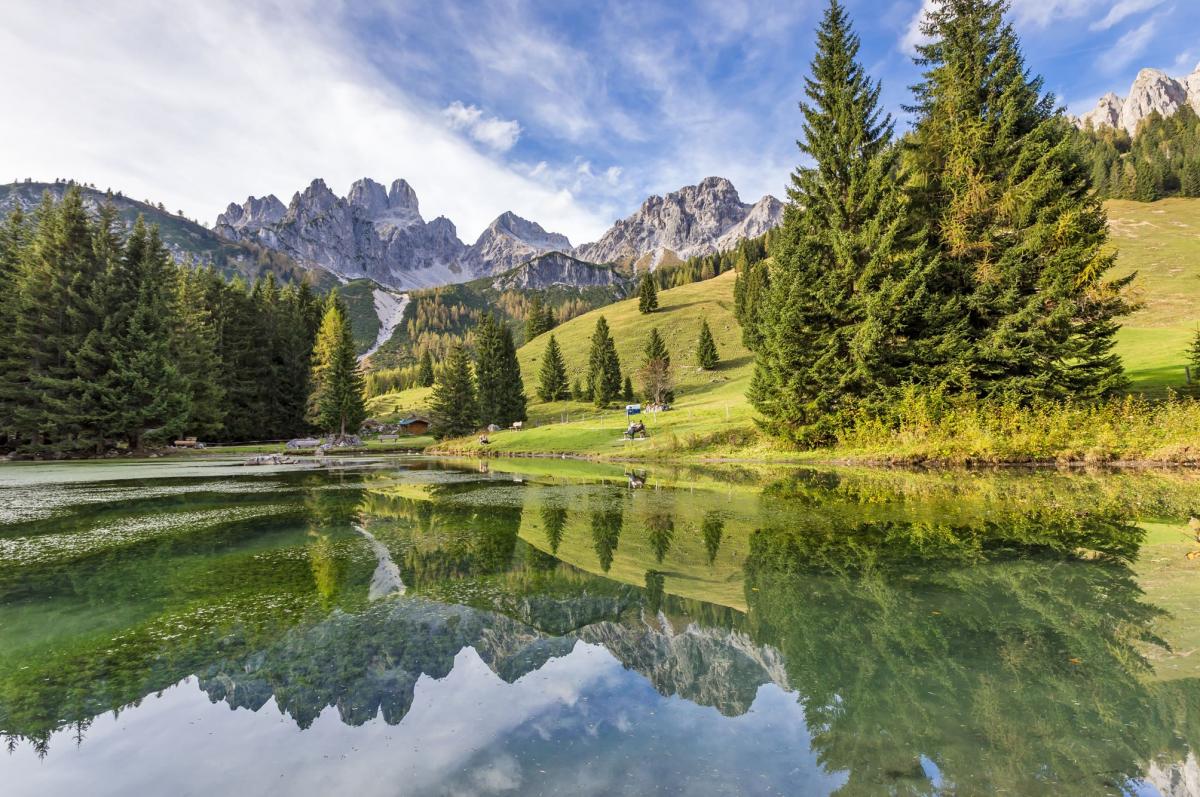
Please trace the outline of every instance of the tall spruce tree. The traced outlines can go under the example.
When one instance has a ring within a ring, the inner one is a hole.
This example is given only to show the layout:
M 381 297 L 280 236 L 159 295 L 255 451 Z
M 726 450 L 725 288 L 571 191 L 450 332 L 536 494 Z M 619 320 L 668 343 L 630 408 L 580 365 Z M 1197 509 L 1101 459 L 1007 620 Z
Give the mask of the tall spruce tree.
M 432 387 L 435 381 L 435 377 L 433 363 L 432 355 L 428 347 L 423 353 L 420 360 L 417 381 L 418 386 L 423 387 Z
M 707 321 L 703 319 L 697 344 L 696 357 L 697 365 L 704 370 L 711 370 L 716 367 L 719 357 L 716 344 Z
M 22 430 L 31 448 L 38 450 L 79 448 L 79 421 L 75 399 L 81 384 L 76 378 L 73 355 L 82 345 L 88 331 L 88 320 L 94 315 L 89 300 L 99 272 L 94 256 L 91 229 L 78 187 L 71 187 L 57 207 L 48 192 L 36 213 L 36 226 L 23 256 L 17 284 L 15 331 L 16 345 L 26 364 L 16 375 L 12 391 L 18 397 L 13 408 L 15 425 Z
M 9 448 L 16 443 L 18 436 L 14 418 L 14 407 L 23 398 L 17 386 L 26 367 L 17 332 L 20 268 L 28 246 L 29 226 L 23 212 L 18 207 L 0 225 L 0 447 Z
M 525 340 L 528 341 L 548 331 L 554 326 L 552 310 L 545 304 L 541 295 L 535 293 L 531 299 L 527 314 L 525 329 Z
M 363 395 L 363 380 L 357 359 L 350 322 L 334 294 L 327 303 L 316 338 L 313 351 L 311 383 L 313 387 L 309 402 L 310 421 L 321 430 L 343 436 L 357 433 L 366 416 Z
M 171 311 L 173 321 L 170 339 L 170 353 L 184 383 L 187 396 L 187 414 L 178 432 L 192 434 L 202 438 L 215 439 L 224 431 L 225 405 L 224 389 L 219 378 L 222 367 L 218 352 L 216 334 L 211 311 L 206 300 L 207 276 L 203 268 L 198 267 L 178 269 Z
M 653 274 L 648 270 L 642 273 L 639 283 L 639 288 L 638 292 L 639 302 L 639 312 L 643 314 L 648 314 L 654 312 L 658 307 L 657 288 Z
M 621 371 L 619 359 L 605 318 L 601 316 L 597 320 L 591 339 L 588 364 L 587 385 L 586 389 L 596 406 L 601 407 L 609 405 L 621 394 Z
M 941 351 L 960 384 L 984 396 L 1090 398 L 1113 392 L 1125 383 L 1120 360 L 1113 350 L 1117 319 L 1131 308 L 1121 291 L 1129 281 L 1105 278 L 1116 257 L 1108 248 L 1106 218 L 1098 198 L 1091 191 L 1089 170 L 1072 144 L 1073 130 L 1056 111 L 1054 97 L 1044 93 L 1042 80 L 1027 73 L 1016 33 L 1005 19 L 1005 0 L 941 0 L 927 13 L 922 28 L 929 42 L 918 49 L 924 79 L 914 88 L 916 123 L 909 145 L 914 199 L 941 259 L 936 274 L 921 287 L 931 306 L 960 300 L 964 345 Z M 1134 181 L 1146 167 L 1137 165 Z
M 538 396 L 544 402 L 549 402 L 566 399 L 570 397 L 566 367 L 560 348 L 555 337 L 551 334 L 544 354 L 539 374 Z
M 852 410 L 860 401 L 877 396 L 883 386 L 905 375 L 902 317 L 915 297 L 891 297 L 896 284 L 911 278 L 920 261 L 906 237 L 909 217 L 896 175 L 898 154 L 892 143 L 892 121 L 879 107 L 880 85 L 870 79 L 857 59 L 860 45 L 841 3 L 831 0 L 817 33 L 817 50 L 800 107 L 804 118 L 800 149 L 813 163 L 793 172 L 783 229 L 771 250 L 776 262 L 758 317 L 755 371 L 749 395 L 768 431 L 808 444 L 827 442 L 838 415 Z
M 670 354 L 657 327 L 653 327 L 649 336 L 644 351 L 644 360 L 640 374 L 644 397 L 648 402 L 665 405 L 674 401 L 674 376 Z
M 141 450 L 148 433 L 164 438 L 178 432 L 188 412 L 187 386 L 172 360 L 170 349 L 170 311 L 174 264 L 160 238 L 157 226 L 146 230 L 140 218 L 134 227 L 125 255 L 123 284 L 137 286 L 132 295 L 121 296 L 120 303 L 133 302 L 126 321 L 117 329 L 113 342 L 113 361 L 110 390 L 116 401 L 110 421 L 126 440 L 130 449 Z
M 522 421 L 526 418 L 524 388 L 511 330 L 490 313 L 485 315 L 476 331 L 476 344 L 477 354 L 476 377 L 479 417 L 483 424 L 507 427 L 516 421 Z
M 433 433 L 440 439 L 459 437 L 473 433 L 479 426 L 478 405 L 470 357 L 461 345 L 456 345 L 451 351 L 444 368 L 439 372 L 437 381 L 434 386 L 431 402 L 431 411 L 433 423 Z

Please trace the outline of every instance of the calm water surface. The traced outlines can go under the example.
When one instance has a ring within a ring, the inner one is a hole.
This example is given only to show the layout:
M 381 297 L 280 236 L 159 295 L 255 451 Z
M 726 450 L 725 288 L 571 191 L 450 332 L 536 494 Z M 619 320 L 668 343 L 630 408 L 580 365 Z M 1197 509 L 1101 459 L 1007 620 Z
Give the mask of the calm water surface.
M 1200 508 L 1200 478 L 1189 474 L 1015 474 L 629 469 L 560 461 L 444 462 L 411 459 L 348 463 L 330 469 L 260 469 L 213 461 L 0 465 L 0 737 L 0 794 L 11 795 L 158 794 L 416 795 L 485 794 L 1198 795 L 1200 786 L 1200 557 L 1189 517 Z

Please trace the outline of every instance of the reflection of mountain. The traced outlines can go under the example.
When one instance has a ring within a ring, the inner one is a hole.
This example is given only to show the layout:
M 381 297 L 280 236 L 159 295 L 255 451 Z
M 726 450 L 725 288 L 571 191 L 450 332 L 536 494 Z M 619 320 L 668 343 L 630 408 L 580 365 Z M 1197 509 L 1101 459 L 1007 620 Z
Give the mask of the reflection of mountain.
M 504 681 L 512 682 L 544 665 L 551 658 L 567 654 L 579 640 L 603 646 L 628 668 L 645 675 L 662 695 L 679 695 L 698 704 L 713 706 L 729 716 L 747 712 L 760 685 L 784 679 L 782 661 L 771 648 L 758 648 L 741 632 L 690 625 L 676 633 L 664 615 L 648 623 L 637 610 L 621 620 L 605 620 L 564 636 L 552 636 L 502 614 L 419 599 L 399 598 L 354 615 L 338 612 L 310 627 L 294 630 L 273 645 L 242 658 L 209 666 L 200 673 L 201 686 L 213 700 L 224 700 L 232 706 L 258 710 L 271 698 L 302 727 L 308 727 L 325 707 L 336 707 L 343 722 L 357 726 L 379 715 L 392 725 L 401 721 L 412 704 L 416 681 L 423 675 L 440 679 L 449 674 L 457 654 L 468 646 Z M 553 615 L 548 618 L 537 612 L 530 619 L 538 625 L 557 625 L 562 614 L 572 615 L 571 599 L 543 606 Z M 592 607 L 586 597 L 578 614 L 587 614 Z
M 445 678 L 467 647 L 506 684 L 541 670 L 584 643 L 601 647 L 662 694 L 713 708 L 712 719 L 761 712 L 767 695 L 803 706 L 801 728 L 826 771 L 846 774 L 845 793 L 961 793 L 1118 793 L 1139 777 L 1186 795 L 1200 733 L 1200 690 L 1195 679 L 1157 680 L 1143 656 L 1164 646 L 1154 635 L 1161 612 L 1143 593 L 1130 565 L 1144 548 L 1144 532 L 1108 503 L 1030 492 L 1035 500 L 965 500 L 958 486 L 934 499 L 889 493 L 882 481 L 807 473 L 755 493 L 626 489 L 623 483 L 578 485 L 445 470 L 345 480 L 297 481 L 291 516 L 283 526 L 241 523 L 159 547 L 121 550 L 120 557 L 47 567 L 8 587 L 99 601 L 142 609 L 128 595 L 151 595 L 154 613 L 115 632 L 69 635 L 19 661 L 29 669 L 0 666 L 0 730 L 31 736 L 120 707 L 196 672 L 210 699 L 256 710 L 272 700 L 304 728 L 332 706 L 347 724 L 405 720 L 420 677 Z M 375 543 L 385 548 L 407 591 L 369 603 L 370 585 L 379 563 Z M 645 701 L 651 690 L 633 688 L 627 699 Z

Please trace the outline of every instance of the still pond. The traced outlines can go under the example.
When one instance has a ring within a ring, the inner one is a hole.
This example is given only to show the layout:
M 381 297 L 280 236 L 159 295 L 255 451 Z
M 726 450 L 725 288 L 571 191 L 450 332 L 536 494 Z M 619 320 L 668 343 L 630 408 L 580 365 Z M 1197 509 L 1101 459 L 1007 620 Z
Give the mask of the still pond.
M 153 794 L 410 795 L 494 794 L 883 795 L 1198 795 L 1200 787 L 1200 522 L 1200 473 L 1112 473 L 630 468 L 558 460 L 444 461 L 412 457 L 260 469 L 216 459 L 0 465 L 0 760 L 0 793 L 7 795 Z

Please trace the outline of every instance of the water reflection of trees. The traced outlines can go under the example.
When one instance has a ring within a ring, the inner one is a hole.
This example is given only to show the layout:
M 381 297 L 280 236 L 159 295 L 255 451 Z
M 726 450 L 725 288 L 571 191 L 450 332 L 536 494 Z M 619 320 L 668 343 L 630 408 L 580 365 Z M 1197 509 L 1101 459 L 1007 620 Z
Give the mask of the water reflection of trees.
M 850 773 L 842 793 L 933 793 L 935 778 L 947 791 L 961 793 L 1118 793 L 1156 754 L 1180 747 L 1177 734 L 1198 716 L 1200 689 L 1180 705 L 1173 687 L 1152 684 L 1142 651 L 1147 644 L 1162 644 L 1150 629 L 1160 612 L 1146 602 L 1129 566 L 1144 532 L 1119 518 L 1043 509 L 967 526 L 892 521 L 854 523 L 850 517 L 815 528 L 768 527 L 752 534 L 745 571 L 749 626 L 755 639 L 782 652 L 790 686 L 798 692 L 823 766 Z M 813 505 L 829 486 L 804 482 L 801 502 Z M 797 497 L 791 486 L 773 491 L 774 499 Z
M 291 479 L 295 491 L 275 517 L 206 528 L 196 541 L 184 535 L 167 546 L 148 545 L 121 552 L 124 578 L 118 585 L 104 568 L 57 566 L 79 596 L 99 600 L 100 586 L 109 587 L 106 604 L 114 616 L 135 619 L 101 634 L 87 633 L 56 637 L 53 646 L 23 652 L 19 666 L 10 666 L 0 650 L 0 732 L 11 746 L 24 739 L 44 754 L 52 733 L 67 727 L 81 740 L 94 716 L 137 705 L 143 697 L 166 688 L 213 661 L 262 648 L 291 628 L 310 624 L 337 609 L 353 613 L 367 602 L 363 587 L 375 566 L 353 528 L 361 493 L 351 485 L 329 484 L 329 480 Z M 72 593 L 61 587 L 48 593 L 60 601 Z M 42 573 L 34 571 L 31 582 L 41 588 Z M 284 496 L 267 494 L 263 500 L 280 501 Z

